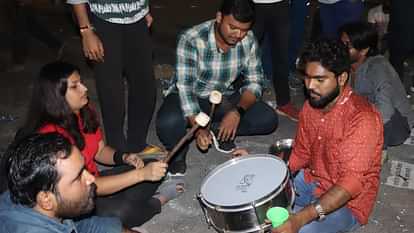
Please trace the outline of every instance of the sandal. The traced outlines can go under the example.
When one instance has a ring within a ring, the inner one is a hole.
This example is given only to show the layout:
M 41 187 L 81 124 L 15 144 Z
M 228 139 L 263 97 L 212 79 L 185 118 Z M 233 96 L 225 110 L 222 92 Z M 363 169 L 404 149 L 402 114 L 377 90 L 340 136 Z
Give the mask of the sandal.
M 164 204 L 171 200 L 176 198 L 182 194 L 185 191 L 184 186 L 185 188 L 185 183 L 183 179 L 177 179 L 179 178 L 175 179 L 170 179 L 165 181 L 159 186 L 158 190 L 153 197 L 156 198 L 160 199 L 160 198 L 164 199 L 163 204 Z

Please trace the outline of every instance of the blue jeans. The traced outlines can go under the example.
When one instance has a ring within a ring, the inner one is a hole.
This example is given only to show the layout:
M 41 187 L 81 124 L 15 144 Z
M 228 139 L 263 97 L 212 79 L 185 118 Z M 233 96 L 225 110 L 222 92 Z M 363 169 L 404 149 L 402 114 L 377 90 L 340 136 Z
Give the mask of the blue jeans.
M 293 73 L 296 69 L 296 60 L 298 56 L 300 49 L 303 45 L 305 33 L 305 21 L 306 17 L 309 13 L 309 7 L 307 6 L 308 0 L 292 0 L 290 7 L 290 24 L 289 47 L 289 71 Z
M 326 4 L 320 3 L 320 19 L 322 27 L 322 33 L 324 37 L 333 38 L 338 38 L 338 29 L 343 25 L 347 23 L 361 20 L 362 15 L 364 8 L 364 6 L 361 0 L 342 0 L 338 2 L 333 4 Z
M 122 231 L 122 225 L 119 219 L 114 217 L 101 217 L 93 216 L 91 217 L 85 218 L 75 222 L 76 227 L 78 233 L 121 233 Z
M 349 232 L 355 230 L 360 226 L 356 219 L 352 214 L 349 208 L 345 206 L 327 215 L 323 221 L 313 221 L 304 226 L 300 229 L 299 233 L 332 233 Z M 317 186 L 315 182 L 310 183 L 306 183 L 304 179 L 304 173 L 302 169 L 297 175 L 294 179 L 294 183 L 296 190 L 296 197 L 295 204 L 293 210 L 295 213 L 299 211 L 308 205 L 319 199 L 314 196 L 314 191 Z

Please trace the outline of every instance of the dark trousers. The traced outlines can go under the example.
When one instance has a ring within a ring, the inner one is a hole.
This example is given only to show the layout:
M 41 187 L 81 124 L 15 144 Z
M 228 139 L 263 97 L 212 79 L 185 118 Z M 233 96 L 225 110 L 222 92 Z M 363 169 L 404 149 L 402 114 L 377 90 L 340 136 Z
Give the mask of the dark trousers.
M 408 56 L 414 52 L 414 1 L 400 0 L 391 0 L 390 19 L 389 33 L 390 37 L 389 47 L 390 57 L 390 61 L 393 66 L 399 75 L 401 80 L 402 80 L 404 84 L 403 76 L 404 78 L 404 67 L 403 63 L 408 57 Z
M 260 44 L 263 40 L 266 33 L 270 44 L 271 56 L 272 63 L 273 84 L 275 91 L 277 103 L 280 107 L 290 102 L 290 97 L 288 81 L 289 64 L 288 63 L 288 50 L 289 28 L 289 0 L 285 0 L 281 2 L 269 4 L 255 4 L 256 18 L 253 28 L 253 31 Z
M 98 197 L 96 201 L 96 208 L 94 214 L 99 216 L 114 217 L 119 217 L 124 225 L 129 228 L 136 226 L 139 226 L 151 219 L 155 215 L 161 212 L 161 204 L 158 198 L 152 198 L 161 182 L 143 182 L 121 191 L 114 194 L 102 197 Z M 100 174 L 103 176 L 119 174 L 134 168 L 127 166 L 120 166 L 109 170 L 105 170 Z
M 48 48 L 53 49 L 57 52 L 62 45 L 62 42 L 57 38 L 40 22 L 35 14 L 34 9 L 29 5 L 27 6 L 16 6 L 16 12 L 12 46 L 12 59 L 14 64 L 24 64 L 28 54 L 30 42 L 30 38 L 33 37 L 46 45 Z
M 388 146 L 396 146 L 402 144 L 410 135 L 410 131 L 411 131 L 406 117 L 402 116 L 398 110 L 397 111 L 396 109 L 394 114 L 389 121 L 385 124 L 384 125 L 384 146 L 385 150 Z
M 299 55 L 299 52 L 302 47 L 304 42 L 305 32 L 305 22 L 306 18 L 309 13 L 309 7 L 306 5 L 310 2 L 307 0 L 291 0 L 290 13 L 290 23 L 289 46 L 289 68 L 290 72 L 296 71 L 296 60 Z
M 189 124 L 182 111 L 180 100 L 178 94 L 170 94 L 165 98 L 163 103 L 157 114 L 156 125 L 157 134 L 161 142 L 163 143 L 167 150 L 171 150 L 185 134 Z M 249 108 L 241 120 L 236 134 L 239 136 L 258 135 L 262 135 L 272 133 L 276 128 L 278 123 L 278 119 L 277 115 L 273 109 L 261 101 L 257 101 L 254 105 Z M 212 128 L 217 128 L 221 120 L 227 112 L 233 109 L 239 101 L 240 96 L 237 92 L 227 98 L 223 98 L 223 102 L 216 108 L 212 122 Z M 190 141 L 183 146 L 173 158 L 169 167 L 169 171 L 173 173 L 179 172 L 184 173 L 186 168 L 178 165 L 185 164 L 186 154 L 189 148 Z M 211 105 L 208 99 L 204 99 L 198 98 L 198 100 L 201 110 L 207 114 L 209 114 Z
M 338 38 L 338 29 L 343 25 L 347 23 L 361 20 L 364 8 L 364 6 L 361 0 L 342 0 L 338 2 L 333 4 L 326 4 L 320 3 L 320 19 L 322 27 L 322 33 L 324 37 L 333 38 Z
M 152 44 L 149 32 L 144 19 L 136 23 L 130 24 L 115 24 L 93 17 L 93 22 L 99 36 L 103 43 L 105 54 L 103 63 L 97 63 L 94 67 L 97 88 L 102 114 L 107 144 L 118 150 L 122 150 L 132 152 L 139 152 L 145 148 L 148 129 L 151 120 L 155 105 L 156 97 L 156 84 L 153 76 L 152 61 Z M 127 112 L 127 127 L 126 138 L 124 134 L 124 120 Z M 126 102 L 125 95 L 127 90 L 128 96 Z M 128 85 L 125 85 L 124 79 L 125 77 Z

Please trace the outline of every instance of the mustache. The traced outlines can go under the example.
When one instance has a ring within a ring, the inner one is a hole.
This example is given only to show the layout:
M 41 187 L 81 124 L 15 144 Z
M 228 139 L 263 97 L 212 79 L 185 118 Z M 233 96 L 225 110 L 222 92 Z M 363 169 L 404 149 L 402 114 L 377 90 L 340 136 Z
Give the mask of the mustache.
M 312 90 L 310 90 L 308 89 L 307 91 L 309 95 L 312 94 L 316 95 L 320 97 L 322 96 L 318 93 Z

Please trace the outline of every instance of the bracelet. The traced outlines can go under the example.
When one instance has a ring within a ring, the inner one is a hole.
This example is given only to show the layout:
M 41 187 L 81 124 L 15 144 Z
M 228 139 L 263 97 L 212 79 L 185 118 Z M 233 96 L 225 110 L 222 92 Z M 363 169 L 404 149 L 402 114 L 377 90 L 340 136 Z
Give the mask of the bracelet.
M 87 26 L 83 26 L 79 27 L 80 33 L 82 33 L 88 30 L 90 30 L 95 31 L 95 27 L 94 29 L 93 25 L 85 25 Z
M 113 160 L 116 165 L 121 165 L 125 164 L 124 160 L 123 159 L 124 152 L 120 151 L 119 152 L 118 150 L 114 152 L 113 156 Z

